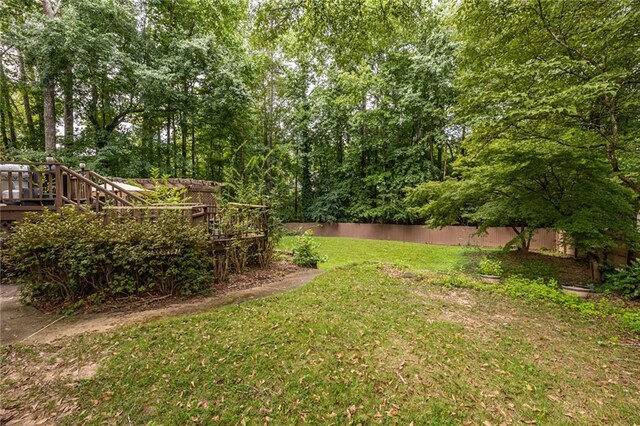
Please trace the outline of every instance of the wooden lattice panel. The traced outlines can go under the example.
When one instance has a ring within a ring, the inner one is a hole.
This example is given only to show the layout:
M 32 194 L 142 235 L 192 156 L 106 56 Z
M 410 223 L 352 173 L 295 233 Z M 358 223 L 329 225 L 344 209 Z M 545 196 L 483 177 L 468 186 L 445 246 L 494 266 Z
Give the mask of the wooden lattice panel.
M 2 220 L 1 222 L 0 220 L 0 232 L 9 232 L 11 229 L 13 222 L 13 221 L 6 220 Z

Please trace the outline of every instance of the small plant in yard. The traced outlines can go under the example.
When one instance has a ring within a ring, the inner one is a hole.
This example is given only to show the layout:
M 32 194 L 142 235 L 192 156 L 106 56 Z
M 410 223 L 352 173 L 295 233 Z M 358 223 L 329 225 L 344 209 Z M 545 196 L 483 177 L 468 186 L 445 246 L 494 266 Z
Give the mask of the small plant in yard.
M 498 260 L 485 257 L 478 263 L 480 273 L 483 275 L 496 276 L 501 276 L 503 272 L 502 263 Z
M 614 270 L 613 272 L 606 274 L 603 287 L 604 292 L 607 293 L 619 294 L 631 299 L 640 299 L 640 259 L 635 259 L 631 264 Z
M 303 235 L 296 237 L 295 244 L 293 248 L 293 255 L 294 263 L 299 266 L 316 268 L 319 262 L 326 262 L 326 258 L 319 255 L 318 251 L 319 245 L 313 238 L 313 233 L 311 230 L 307 230 Z

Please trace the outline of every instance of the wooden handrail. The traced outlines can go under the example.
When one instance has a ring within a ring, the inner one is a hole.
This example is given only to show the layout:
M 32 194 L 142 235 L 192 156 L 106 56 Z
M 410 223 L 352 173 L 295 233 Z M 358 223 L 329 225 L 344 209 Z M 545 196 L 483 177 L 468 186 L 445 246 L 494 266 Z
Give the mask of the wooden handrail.
M 55 162 L 31 162 L 11 161 L 2 161 L 1 164 L 10 164 L 23 165 L 34 166 L 32 165 L 40 166 L 40 165 L 44 166 L 51 165 L 63 165 L 63 163 Z
M 176 204 L 162 205 L 149 204 L 141 206 L 134 205 L 122 206 L 105 206 L 104 209 L 113 210 L 191 210 L 195 207 L 207 207 L 204 204 L 200 205 L 188 205 Z
M 265 205 L 241 204 L 243 203 L 241 203 L 230 202 L 226 204 L 231 206 L 238 207 L 245 207 L 257 209 L 268 209 L 269 207 Z
M 142 198 L 135 195 L 131 192 L 120 187 L 118 183 L 110 180 L 98 174 L 91 170 L 86 169 L 84 173 L 87 173 L 94 178 L 99 179 L 105 182 L 105 185 L 110 185 L 114 188 L 121 192 L 127 194 L 131 198 L 143 204 L 148 204 L 148 202 Z
M 59 166 L 59 170 L 66 172 L 67 174 L 76 178 L 93 188 L 98 192 L 102 192 L 108 197 L 116 200 L 120 202 L 126 206 L 130 206 L 133 204 L 131 202 L 125 199 L 110 191 L 79 173 L 63 165 Z

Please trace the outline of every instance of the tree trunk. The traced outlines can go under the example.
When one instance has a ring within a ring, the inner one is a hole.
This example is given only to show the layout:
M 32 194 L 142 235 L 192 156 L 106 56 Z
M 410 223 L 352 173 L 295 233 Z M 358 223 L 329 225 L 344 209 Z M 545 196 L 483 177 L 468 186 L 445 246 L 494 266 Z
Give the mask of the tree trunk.
M 589 253 L 588 258 L 589 258 L 589 262 L 592 278 L 593 281 L 597 283 L 601 282 L 602 280 L 601 266 L 603 265 L 605 256 L 603 250 L 599 249 L 594 253 Z
M 310 159 L 311 151 L 311 144 L 308 135 L 303 135 L 302 154 L 302 177 L 301 200 L 302 221 L 307 221 L 309 218 L 309 213 L 313 199 L 311 184 Z
M 172 133 L 172 146 L 173 168 L 173 177 L 178 177 L 178 152 L 177 145 L 176 124 L 176 120 L 174 116 L 171 121 Z
M 619 139 L 619 130 L 617 114 L 616 112 L 618 107 L 615 98 L 610 98 L 606 93 L 604 96 L 605 103 L 608 109 L 611 128 L 611 136 L 608 140 L 607 156 L 613 171 L 623 183 L 634 191 L 638 195 L 640 195 L 640 185 L 631 178 L 623 173 L 622 172 L 619 166 L 617 154 Z
M 273 134 L 274 112 L 274 86 L 273 77 L 270 73 L 269 84 L 269 116 L 268 123 L 269 123 L 267 136 L 268 142 L 268 146 L 271 150 L 273 147 Z
M 149 107 L 145 106 L 145 112 L 142 113 L 141 136 L 141 149 L 143 158 L 143 162 L 146 168 L 149 163 L 152 163 L 153 153 L 153 143 L 154 133 L 151 127 L 150 117 L 148 112 L 148 108 Z
M 44 84 L 44 126 L 45 150 L 48 154 L 56 151 L 56 130 L 55 107 L 55 86 L 53 81 L 46 81 Z
M 298 202 L 298 187 L 299 181 L 298 183 L 299 165 L 299 148 L 296 143 L 295 160 L 296 158 L 295 169 L 294 192 L 294 217 L 296 221 L 300 220 Z
M 0 97 L 0 132 L 2 136 L 3 146 L 5 147 L 5 151 L 9 149 L 9 140 L 7 136 L 6 129 L 6 125 L 4 109 L 4 104 L 2 101 L 3 97 L 4 96 Z M 1 94 L 4 95 L 4 93 Z
M 313 194 L 311 178 L 311 161 L 312 145 L 309 128 L 309 114 L 310 106 L 308 102 L 304 100 L 303 109 L 304 112 L 303 119 L 301 136 L 302 140 L 302 169 L 301 208 L 303 222 L 309 220 L 309 215 L 313 201 Z
M 43 10 L 44 14 L 47 18 L 52 19 L 55 15 L 54 11 L 51 4 L 49 0 L 42 0 Z
M 446 145 L 443 150 L 443 158 L 442 181 L 444 181 L 446 179 L 447 175 L 447 160 Z
M 0 104 L 2 104 L 1 108 L 4 113 L 2 118 L 3 134 L 3 142 L 6 148 L 9 149 L 9 142 L 6 135 L 7 125 L 8 123 L 9 137 L 12 146 L 16 148 L 17 142 L 15 127 L 9 90 L 6 77 L 4 70 L 4 57 L 0 61 Z
M 5 91 L 5 101 L 6 109 L 10 140 L 13 147 L 17 147 L 17 139 L 15 127 L 14 118 L 12 110 L 11 99 L 10 99 L 8 91 Z
M 184 118 L 184 114 L 180 122 L 181 142 L 181 177 L 185 178 L 187 175 L 187 140 L 188 134 L 187 136 L 188 129 L 185 117 Z
M 170 174 L 171 166 L 171 160 L 170 162 L 171 156 L 171 115 L 169 115 L 168 117 L 167 115 L 166 128 L 166 147 L 167 151 L 166 156 L 166 172 Z
M 516 233 L 516 237 L 518 240 L 518 244 L 517 249 L 525 253 L 529 251 L 530 241 L 531 241 L 532 231 L 527 238 L 528 229 L 527 231 L 525 227 L 520 227 L 519 231 L 516 226 L 511 226 L 512 230 Z
M 194 179 L 197 175 L 196 170 L 196 149 L 195 128 L 195 123 L 192 122 L 191 133 L 191 174 Z
M 48 76 L 43 80 L 44 98 L 44 128 L 45 150 L 46 152 L 51 153 L 56 151 L 56 131 L 55 108 L 55 82 L 52 77 Z M 55 14 L 49 0 L 42 0 L 43 10 L 45 16 L 49 19 L 53 19 Z
M 73 72 L 71 66 L 66 68 L 64 78 L 64 118 L 64 132 L 65 140 L 72 140 L 74 136 L 74 112 L 73 89 Z

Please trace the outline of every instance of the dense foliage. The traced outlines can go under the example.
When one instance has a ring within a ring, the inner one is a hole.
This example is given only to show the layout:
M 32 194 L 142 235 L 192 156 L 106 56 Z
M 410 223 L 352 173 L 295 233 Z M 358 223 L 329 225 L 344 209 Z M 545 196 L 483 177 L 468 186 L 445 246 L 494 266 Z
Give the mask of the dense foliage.
M 481 284 L 465 274 L 450 275 L 443 279 L 442 277 L 432 278 L 427 276 L 427 282 L 454 287 L 469 288 L 496 293 L 500 293 L 532 302 L 536 304 L 547 303 L 559 306 L 579 313 L 586 316 L 601 318 L 614 318 L 620 321 L 621 326 L 634 333 L 640 333 L 640 312 L 633 306 L 620 306 L 612 304 L 608 299 L 602 298 L 598 300 L 592 299 L 584 299 L 577 296 L 563 291 L 556 280 L 532 279 L 516 275 L 505 278 L 500 285 L 491 285 Z
M 12 270 L 21 286 L 23 296 L 34 305 L 72 303 L 84 299 L 96 302 L 118 296 L 161 294 L 187 294 L 202 291 L 213 282 L 211 258 L 207 241 L 207 231 L 202 227 L 195 227 L 183 220 L 181 216 L 167 213 L 154 222 L 129 220 L 104 223 L 97 215 L 66 207 L 58 213 L 46 212 L 37 216 L 30 216 L 11 233 L 5 244 L 6 249 L 3 254 L 3 269 Z
M 126 177 L 149 177 L 156 168 L 162 174 L 226 181 L 228 196 L 244 201 L 271 203 L 285 220 L 412 222 L 416 217 L 408 212 L 402 189 L 445 176 L 457 151 L 455 132 L 447 131 L 453 97 L 454 48 L 450 33 L 428 1 L 393 1 L 385 5 L 372 1 L 301 2 L 232 0 L 195 2 L 47 0 L 53 15 L 44 15 L 38 2 L 6 1 L 0 7 L 2 150 L 14 159 L 42 159 L 45 155 L 45 130 L 49 125 L 43 109 L 52 84 L 54 91 L 56 140 L 46 142 L 57 158 L 75 164 L 81 161 L 101 173 Z
M 636 259 L 628 265 L 618 268 L 605 274 L 604 284 L 602 289 L 606 292 L 622 295 L 632 299 L 640 299 L 640 260 Z
M 514 244 L 527 249 L 533 228 L 550 227 L 563 231 L 573 245 L 590 252 L 626 242 L 632 248 L 638 238 L 636 219 L 640 174 L 640 67 L 640 10 L 634 0 L 591 2 L 564 0 L 449 1 L 411 0 L 252 1 L 240 0 L 171 1 L 7 0 L 0 4 L 0 132 L 4 157 L 42 159 L 46 149 L 72 165 L 82 161 L 103 174 L 145 178 L 155 173 L 225 181 L 225 195 L 240 201 L 270 203 L 281 220 L 451 224 L 456 223 L 514 227 Z M 418 188 L 405 199 L 407 188 Z
M 513 1 L 461 2 L 452 19 L 461 48 L 458 57 L 456 116 L 470 131 L 461 148 L 465 153 L 454 165 L 455 177 L 443 183 L 429 182 L 421 185 L 409 195 L 421 212 L 435 227 L 465 221 L 480 225 L 480 231 L 489 226 L 513 226 L 519 247 L 527 250 L 533 228 L 548 227 L 563 231 L 572 245 L 591 253 L 623 243 L 632 248 L 639 242 L 637 221 L 640 169 L 639 119 L 640 94 L 640 38 L 636 29 L 640 26 L 640 10 L 634 1 L 592 2 L 546 0 L 530 1 Z
M 479 261 L 478 265 L 478 269 L 480 273 L 484 275 L 495 276 L 501 276 L 503 272 L 503 268 L 501 263 L 498 259 L 493 259 L 486 257 Z

